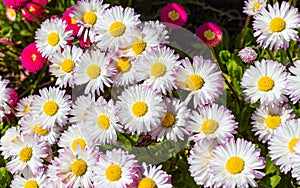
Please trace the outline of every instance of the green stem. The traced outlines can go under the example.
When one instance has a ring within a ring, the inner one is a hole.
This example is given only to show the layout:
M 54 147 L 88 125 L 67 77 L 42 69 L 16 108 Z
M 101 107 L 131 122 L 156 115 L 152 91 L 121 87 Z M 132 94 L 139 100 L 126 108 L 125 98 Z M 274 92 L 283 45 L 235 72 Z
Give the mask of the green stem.
M 293 66 L 293 60 L 291 55 L 289 51 L 290 50 L 285 50 L 285 51 L 290 62 L 290 65 Z
M 27 14 L 28 12 L 33 19 L 34 19 L 38 26 L 39 24 L 40 26 L 40 20 L 28 9 L 25 5 L 25 8 L 27 12 Z
M 127 6 L 130 7 L 132 6 L 132 0 L 128 0 Z
M 245 23 L 243 28 L 241 37 L 239 47 L 239 49 L 241 49 L 243 45 L 244 41 L 244 39 L 248 26 L 250 22 L 250 16 L 247 16 Z
M 274 60 L 274 58 L 272 52 L 271 53 L 270 49 L 268 49 L 266 50 L 272 60 Z
M 238 94 L 236 92 L 232 86 L 226 78 L 226 77 L 223 76 L 223 77 L 225 80 L 226 85 L 227 85 L 237 100 L 237 102 L 240 110 L 241 108 L 242 110 L 242 106 L 240 101 L 239 98 Z

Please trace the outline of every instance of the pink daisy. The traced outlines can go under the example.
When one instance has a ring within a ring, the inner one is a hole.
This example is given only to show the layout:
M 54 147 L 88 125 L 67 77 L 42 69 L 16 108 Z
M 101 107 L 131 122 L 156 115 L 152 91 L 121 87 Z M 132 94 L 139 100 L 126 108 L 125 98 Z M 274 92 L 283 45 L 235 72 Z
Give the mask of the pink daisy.
M 210 22 L 206 22 L 199 26 L 196 31 L 196 35 L 209 47 L 215 47 L 222 39 L 222 30 L 217 24 Z
M 238 55 L 244 63 L 250 63 L 254 61 L 257 57 L 257 54 L 255 50 L 250 47 L 246 47 L 244 48 L 240 51 L 239 51 Z
M 166 24 L 170 27 L 176 27 L 185 25 L 187 21 L 188 17 L 188 15 L 184 7 L 181 5 L 177 3 L 170 3 L 163 7 L 160 13 L 160 17 L 161 21 L 166 22 Z M 171 24 L 168 24 L 169 23 Z
M 24 7 L 26 4 L 27 2 L 28 4 L 29 0 L 3 0 L 3 2 L 6 6 L 7 4 L 7 7 L 17 9 Z
M 13 22 L 16 20 L 16 13 L 15 9 L 10 8 L 6 8 L 6 15 L 7 19 Z
M 36 43 L 32 43 L 25 47 L 21 55 L 22 66 L 27 70 L 28 70 L 29 72 L 36 73 L 41 70 L 46 62 L 46 59 L 42 57 L 41 53 L 38 50 L 36 46 Z
M 73 31 L 72 36 L 76 36 L 80 28 L 80 27 L 77 23 L 75 19 L 70 16 L 71 13 L 72 15 L 72 11 L 75 10 L 75 7 L 71 7 L 65 11 L 62 16 L 62 20 L 66 22 L 67 26 L 66 29 L 67 31 L 71 30 Z
M 7 88 L 10 90 L 9 101 L 9 105 L 14 108 L 15 108 L 17 103 L 18 103 L 19 97 L 17 92 L 12 88 Z
M 41 6 L 45 6 L 47 4 L 47 0 L 35 0 L 31 3 L 27 3 L 26 6 L 26 8 L 22 9 L 22 16 L 29 21 L 34 22 L 36 21 L 35 18 L 41 20 L 45 15 L 45 13 L 46 9 Z M 34 17 L 30 15 L 33 14 L 34 16 Z M 39 4 L 41 5 L 36 5 Z M 29 13 L 28 11 L 29 9 Z

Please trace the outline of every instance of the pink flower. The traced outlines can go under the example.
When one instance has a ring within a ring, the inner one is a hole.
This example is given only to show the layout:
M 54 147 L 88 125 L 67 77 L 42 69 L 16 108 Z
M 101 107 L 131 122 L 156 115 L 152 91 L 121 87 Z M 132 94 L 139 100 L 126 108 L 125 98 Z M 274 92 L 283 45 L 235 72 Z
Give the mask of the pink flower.
M 168 4 L 162 8 L 160 15 L 160 17 L 161 21 L 166 22 L 166 24 L 170 27 L 176 27 L 185 25 L 187 21 L 188 17 L 188 15 L 184 7 L 179 4 L 175 3 L 170 3 Z M 168 24 L 169 23 L 171 24 Z
M 26 4 L 27 2 L 28 4 L 29 0 L 3 0 L 3 2 L 7 7 L 16 9 L 23 8 Z
M 35 18 L 40 20 L 44 17 L 46 9 L 41 6 L 45 6 L 47 4 L 47 0 L 34 0 L 33 3 L 27 3 L 26 6 L 27 9 L 22 9 L 22 16 L 26 18 L 28 21 L 35 22 L 35 20 L 34 17 L 37 17 Z M 35 16 L 31 16 L 30 12 Z M 36 4 L 40 4 L 40 6 L 38 5 Z M 29 12 L 28 13 L 27 8 L 29 11 Z
M 19 99 L 18 93 L 12 88 L 7 88 L 10 90 L 9 99 L 9 105 L 14 108 L 15 108 L 17 103 Z
M 222 30 L 217 24 L 210 22 L 206 22 L 197 28 L 196 33 L 197 36 L 209 47 L 215 47 L 222 39 Z
M 75 8 L 73 7 L 72 7 L 68 9 L 63 13 L 62 18 L 62 20 L 66 22 L 67 26 L 66 31 L 72 30 L 73 32 L 72 36 L 76 36 L 80 28 L 81 27 L 77 24 L 75 19 L 71 17 L 70 16 L 70 15 Z
M 257 53 L 253 49 L 249 47 L 246 47 L 242 49 L 238 54 L 238 55 L 244 63 L 250 63 L 254 61 L 257 57 Z
M 25 69 L 29 71 L 29 72 L 36 73 L 41 70 L 46 62 L 46 59 L 42 57 L 41 53 L 37 50 L 36 43 L 32 43 L 23 49 L 21 56 L 22 65 Z
M 7 19 L 13 22 L 16 20 L 16 11 L 12 8 L 6 8 L 6 15 Z

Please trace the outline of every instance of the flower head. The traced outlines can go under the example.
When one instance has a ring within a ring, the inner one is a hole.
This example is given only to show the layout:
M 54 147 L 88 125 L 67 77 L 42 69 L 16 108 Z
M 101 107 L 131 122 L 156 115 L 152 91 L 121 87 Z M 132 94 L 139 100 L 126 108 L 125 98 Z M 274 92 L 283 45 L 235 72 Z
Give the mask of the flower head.
M 248 16 L 252 16 L 258 14 L 261 10 L 261 9 L 266 7 L 267 1 L 268 0 L 245 0 L 244 3 L 245 1 L 245 6 L 243 8 L 243 12 L 247 14 Z
M 17 19 L 16 18 L 17 14 L 15 9 L 11 8 L 6 8 L 6 13 L 5 11 L 7 19 L 13 22 Z
M 23 49 L 21 56 L 21 59 L 22 65 L 25 69 L 29 71 L 29 72 L 36 73 L 41 70 L 44 66 L 46 62 L 46 59 L 42 57 L 42 55 L 38 50 L 36 44 L 37 43 L 32 43 Z
M 221 42 L 223 33 L 222 34 L 222 29 L 216 24 L 212 22 L 207 22 L 198 27 L 196 31 L 196 35 L 209 47 L 214 47 L 218 45 Z
M 24 7 L 30 0 L 3 0 L 3 2 L 7 7 L 17 9 Z
M 22 16 L 29 21 L 34 22 L 36 21 L 36 19 L 40 20 L 45 16 L 46 10 L 43 6 L 46 6 L 47 2 L 47 0 L 33 0 L 33 1 L 26 4 L 26 8 L 23 8 L 22 11 Z
M 243 49 L 239 51 L 238 55 L 244 63 L 251 63 L 257 58 L 257 54 L 255 50 L 254 49 L 249 47 L 247 47 L 243 48 Z
M 66 22 L 67 25 L 66 29 L 67 31 L 71 30 L 72 32 L 72 36 L 76 36 L 78 34 L 80 27 L 75 18 L 71 17 L 72 12 L 75 8 L 74 6 L 69 8 L 63 13 L 62 18 L 62 20 Z
M 177 3 L 169 3 L 163 7 L 160 13 L 160 17 L 161 21 L 165 22 L 169 27 L 176 27 L 185 25 L 187 21 L 188 17 L 188 16 L 187 12 L 183 6 Z M 172 24 L 167 24 L 170 23 Z

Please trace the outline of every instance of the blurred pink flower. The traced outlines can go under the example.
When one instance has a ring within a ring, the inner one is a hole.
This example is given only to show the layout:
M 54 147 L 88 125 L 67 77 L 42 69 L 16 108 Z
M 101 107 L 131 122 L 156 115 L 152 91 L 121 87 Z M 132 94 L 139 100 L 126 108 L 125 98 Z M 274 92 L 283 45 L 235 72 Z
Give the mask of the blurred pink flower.
M 34 22 L 35 22 L 34 16 L 37 19 L 41 20 L 44 17 L 46 9 L 41 6 L 45 6 L 47 4 L 47 0 L 34 0 L 33 3 L 27 3 L 26 6 L 27 9 L 22 9 L 22 16 L 29 21 Z M 31 12 L 33 15 L 33 16 L 30 14 Z M 41 5 L 36 5 L 39 4 Z M 28 11 L 29 9 L 29 13 Z
M 11 8 L 7 8 L 6 11 L 6 15 L 7 19 L 13 22 L 16 20 L 16 13 L 15 9 Z
M 12 8 L 16 9 L 23 8 L 26 4 L 27 2 L 28 4 L 29 0 L 3 0 L 3 2 L 8 8 Z
M 37 50 L 36 43 L 32 43 L 23 49 L 21 56 L 22 65 L 25 69 L 29 71 L 29 72 L 36 73 L 41 70 L 46 62 L 46 59 L 42 57 L 41 53 Z
M 222 29 L 216 24 L 212 22 L 206 22 L 199 26 L 196 31 L 196 35 L 209 47 L 214 47 L 219 44 L 219 43 L 222 39 Z
M 257 53 L 253 49 L 249 47 L 246 47 L 244 48 L 240 51 L 239 51 L 238 55 L 244 63 L 250 63 L 254 61 L 257 57 Z
M 169 27 L 173 27 L 182 26 L 186 24 L 188 17 L 188 15 L 184 7 L 181 5 L 177 3 L 170 3 L 163 7 L 160 13 L 160 17 L 161 21 L 166 22 L 166 23 Z M 170 23 L 172 24 L 167 24 Z
M 71 30 L 73 31 L 72 36 L 76 36 L 80 28 L 81 27 L 77 24 L 75 19 L 71 17 L 70 18 L 70 14 L 72 14 L 72 11 L 76 8 L 72 7 L 68 9 L 63 13 L 62 18 L 62 20 L 66 22 L 67 26 L 66 30 L 68 31 Z

